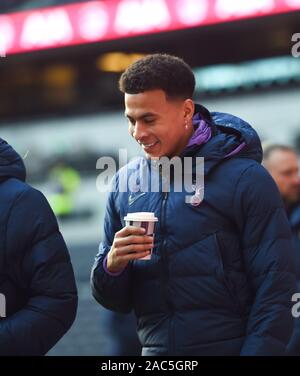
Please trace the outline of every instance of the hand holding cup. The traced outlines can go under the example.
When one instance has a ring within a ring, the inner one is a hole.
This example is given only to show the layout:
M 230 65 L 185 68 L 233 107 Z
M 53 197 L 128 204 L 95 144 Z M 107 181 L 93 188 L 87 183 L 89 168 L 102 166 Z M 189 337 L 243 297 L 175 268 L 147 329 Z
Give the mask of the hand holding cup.
M 116 233 L 114 239 L 112 246 L 108 254 L 107 259 L 107 267 L 109 271 L 113 273 L 118 272 L 124 269 L 131 260 L 139 259 L 145 257 L 149 256 L 153 247 L 153 237 L 146 235 L 146 231 L 144 228 L 132 226 L 126 226 Z

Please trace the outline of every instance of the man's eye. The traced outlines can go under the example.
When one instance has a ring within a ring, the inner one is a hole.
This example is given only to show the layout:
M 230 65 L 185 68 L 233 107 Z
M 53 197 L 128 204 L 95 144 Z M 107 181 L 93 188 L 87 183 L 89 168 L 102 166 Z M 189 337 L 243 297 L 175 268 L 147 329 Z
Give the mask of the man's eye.
M 154 122 L 156 120 L 152 118 L 148 118 L 150 119 L 147 118 L 143 120 L 145 121 L 145 123 L 149 124 Z

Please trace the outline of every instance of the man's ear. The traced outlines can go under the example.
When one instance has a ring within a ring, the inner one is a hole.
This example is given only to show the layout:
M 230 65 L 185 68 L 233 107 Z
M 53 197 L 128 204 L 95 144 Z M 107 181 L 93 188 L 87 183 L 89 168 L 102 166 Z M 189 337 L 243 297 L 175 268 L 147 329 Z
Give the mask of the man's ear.
M 194 114 L 195 108 L 194 101 L 191 99 L 186 99 L 184 102 L 184 115 L 185 121 L 190 122 L 192 119 Z

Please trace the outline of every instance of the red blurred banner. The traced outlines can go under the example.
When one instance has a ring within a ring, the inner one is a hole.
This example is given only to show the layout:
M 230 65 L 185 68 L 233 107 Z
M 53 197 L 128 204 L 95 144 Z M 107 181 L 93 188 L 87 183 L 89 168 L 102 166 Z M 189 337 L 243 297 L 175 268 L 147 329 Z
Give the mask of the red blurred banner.
M 9 54 L 81 44 L 128 37 L 150 33 L 156 33 L 227 22 L 245 18 L 250 18 L 270 15 L 300 10 L 300 0 L 255 0 L 247 1 L 225 0 L 109 0 L 107 1 L 92 1 L 61 6 L 37 9 L 13 14 L 0 15 L 0 55 Z

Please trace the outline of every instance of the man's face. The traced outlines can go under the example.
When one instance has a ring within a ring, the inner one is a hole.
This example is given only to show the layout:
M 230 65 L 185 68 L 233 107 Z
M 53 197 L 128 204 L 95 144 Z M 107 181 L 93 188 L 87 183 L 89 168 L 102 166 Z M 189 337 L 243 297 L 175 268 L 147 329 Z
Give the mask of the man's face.
M 300 186 L 299 167 L 299 163 L 296 155 L 293 151 L 274 150 L 270 155 L 268 160 L 266 164 L 266 167 L 272 176 L 275 181 L 284 200 L 288 203 L 292 203 L 297 202 L 300 198 Z
M 136 94 L 129 94 L 125 93 L 125 114 L 129 122 L 129 134 L 142 146 L 147 158 L 158 158 L 163 156 L 172 157 L 180 154 L 184 149 L 193 131 L 191 121 L 194 111 L 194 105 L 191 99 L 183 100 L 173 100 L 167 99 L 164 90 L 152 90 Z M 186 122 L 190 125 L 188 131 L 185 126 Z

